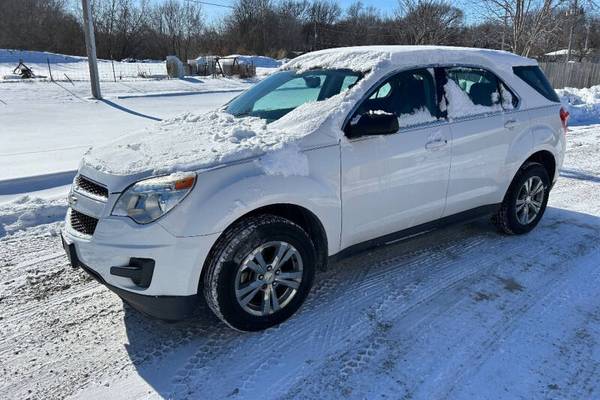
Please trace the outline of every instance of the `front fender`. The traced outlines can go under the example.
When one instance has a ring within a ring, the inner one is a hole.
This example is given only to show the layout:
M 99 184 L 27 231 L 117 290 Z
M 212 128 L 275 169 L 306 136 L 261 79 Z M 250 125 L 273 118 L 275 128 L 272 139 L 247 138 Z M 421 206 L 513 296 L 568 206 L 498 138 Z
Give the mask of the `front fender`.
M 231 165 L 198 174 L 196 186 L 187 198 L 171 212 L 159 220 L 160 224 L 172 234 L 182 237 L 204 235 L 222 232 L 237 219 L 252 211 L 265 206 L 277 204 L 288 204 L 295 205 L 308 209 L 319 219 L 327 235 L 330 254 L 338 250 L 341 225 L 341 203 L 339 185 L 339 149 L 336 145 L 324 148 L 316 149 L 305 152 L 309 160 L 309 174 L 305 176 L 268 175 L 262 168 L 260 159 L 243 163 Z

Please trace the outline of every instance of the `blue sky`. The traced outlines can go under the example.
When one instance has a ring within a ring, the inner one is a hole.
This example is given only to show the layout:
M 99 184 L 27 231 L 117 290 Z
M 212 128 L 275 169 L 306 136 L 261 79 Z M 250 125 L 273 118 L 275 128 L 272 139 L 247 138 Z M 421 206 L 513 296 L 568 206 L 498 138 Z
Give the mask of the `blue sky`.
M 361 0 L 365 6 L 372 6 L 380 10 L 385 15 L 391 15 L 397 6 L 397 1 L 391 0 Z M 230 9 L 222 7 L 208 5 L 202 4 L 204 13 L 209 23 L 218 20 L 223 16 L 227 15 Z M 467 23 L 475 19 L 475 12 L 472 7 L 473 2 L 468 0 L 451 0 L 449 1 L 466 12 Z M 208 2 L 226 5 L 232 5 L 235 0 L 205 0 Z M 355 1 L 353 0 L 338 0 L 338 3 L 344 8 L 346 8 Z

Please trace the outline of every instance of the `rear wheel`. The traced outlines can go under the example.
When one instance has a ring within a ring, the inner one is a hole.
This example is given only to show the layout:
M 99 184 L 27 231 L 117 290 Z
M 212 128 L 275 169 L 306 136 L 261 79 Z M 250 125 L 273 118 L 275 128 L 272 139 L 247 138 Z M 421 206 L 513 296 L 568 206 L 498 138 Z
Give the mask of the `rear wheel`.
M 316 254 L 313 244 L 306 232 L 299 226 L 288 220 L 274 215 L 259 215 L 240 221 L 226 231 L 217 243 L 211 253 L 204 278 L 204 292 L 208 305 L 217 316 L 231 327 L 244 331 L 255 331 L 264 329 L 282 322 L 298 310 L 308 294 L 314 278 Z
M 506 194 L 500 209 L 494 218 L 494 221 L 499 230 L 508 234 L 521 234 L 529 232 L 538 224 L 544 213 L 546 208 L 550 187 L 550 183 L 548 174 L 544 166 L 538 163 L 528 163 L 521 168 L 513 180 Z

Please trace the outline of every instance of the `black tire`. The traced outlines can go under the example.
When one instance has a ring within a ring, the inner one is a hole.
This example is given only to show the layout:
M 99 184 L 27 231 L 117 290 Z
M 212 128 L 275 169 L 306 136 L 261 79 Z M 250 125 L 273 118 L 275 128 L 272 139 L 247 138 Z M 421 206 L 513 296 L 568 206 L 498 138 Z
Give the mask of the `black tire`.
M 550 191 L 550 181 L 548 173 L 544 166 L 538 163 L 533 162 L 523 165 L 517 173 L 508 189 L 500 208 L 494 217 L 493 220 L 499 231 L 510 235 L 527 233 L 537 226 L 545 211 Z M 525 182 L 533 177 L 537 177 L 542 181 L 544 194 L 540 209 L 533 220 L 525 224 L 521 222 L 517 216 L 517 200 Z
M 313 243 L 307 233 L 298 225 L 284 218 L 267 214 L 262 214 L 239 221 L 225 231 L 212 249 L 206 262 L 203 283 L 204 295 L 210 308 L 221 320 L 234 329 L 242 331 L 259 331 L 278 324 L 287 319 L 298 310 L 308 295 L 314 279 L 316 259 L 316 252 Z M 238 270 L 249 254 L 262 245 L 274 241 L 280 241 L 288 243 L 294 247 L 300 255 L 303 265 L 301 282 L 294 295 L 287 305 L 269 315 L 259 316 L 251 314 L 244 309 L 237 300 L 235 288 Z

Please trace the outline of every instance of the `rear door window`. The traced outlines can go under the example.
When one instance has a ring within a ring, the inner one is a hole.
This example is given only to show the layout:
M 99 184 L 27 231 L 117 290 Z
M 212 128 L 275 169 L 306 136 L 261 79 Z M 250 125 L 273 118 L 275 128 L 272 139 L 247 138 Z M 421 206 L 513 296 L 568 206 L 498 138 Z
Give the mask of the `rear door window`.
M 503 110 L 511 110 L 517 107 L 518 103 L 518 97 L 495 75 L 486 69 L 467 67 L 451 67 L 446 69 L 446 81 L 444 88 L 447 103 L 448 115 L 452 118 L 499 112 Z
M 560 102 L 559 98 L 544 74 L 538 66 L 518 66 L 512 68 L 515 74 L 547 99 L 553 102 Z

